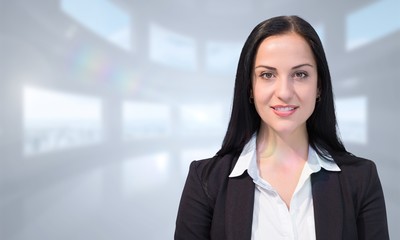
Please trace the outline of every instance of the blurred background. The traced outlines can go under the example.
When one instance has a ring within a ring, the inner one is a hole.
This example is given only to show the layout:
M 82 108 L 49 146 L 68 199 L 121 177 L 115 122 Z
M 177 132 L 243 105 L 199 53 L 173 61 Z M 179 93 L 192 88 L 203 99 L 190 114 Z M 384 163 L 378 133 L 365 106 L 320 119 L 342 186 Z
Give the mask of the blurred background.
M 242 45 L 253 27 L 261 21 L 276 15 L 300 15 L 315 26 L 324 44 L 332 73 L 340 133 L 349 151 L 376 162 L 385 193 L 391 238 L 400 240 L 400 230 L 397 226 L 400 219 L 400 190 L 396 178 L 400 170 L 400 161 L 398 153 L 400 126 L 399 102 L 400 32 L 400 2 L 395 0 L 322 1 L 318 0 L 201 0 L 147 0 L 15 0 L 0 2 L 0 239 L 8 240 L 81 239 L 144 239 L 155 240 L 172 239 L 179 200 L 190 161 L 213 156 L 220 146 L 226 129 L 230 111 L 236 67 Z

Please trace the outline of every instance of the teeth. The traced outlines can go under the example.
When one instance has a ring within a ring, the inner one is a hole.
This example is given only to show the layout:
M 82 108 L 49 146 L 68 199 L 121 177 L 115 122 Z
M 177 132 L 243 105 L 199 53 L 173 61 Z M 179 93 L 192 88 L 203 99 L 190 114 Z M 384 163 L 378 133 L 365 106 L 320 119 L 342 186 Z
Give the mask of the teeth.
M 291 111 L 295 109 L 292 107 L 278 107 L 276 108 L 275 109 L 275 110 L 284 112 L 289 111 Z

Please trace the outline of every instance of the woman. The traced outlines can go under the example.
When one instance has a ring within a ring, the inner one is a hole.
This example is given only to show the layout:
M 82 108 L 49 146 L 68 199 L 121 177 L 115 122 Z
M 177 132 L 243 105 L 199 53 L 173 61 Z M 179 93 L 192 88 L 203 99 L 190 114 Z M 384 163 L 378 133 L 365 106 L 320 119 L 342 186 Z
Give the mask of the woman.
M 330 74 L 321 41 L 312 26 L 304 20 L 296 16 L 282 16 L 269 19 L 256 26 L 249 36 L 242 50 L 237 71 L 232 112 L 226 135 L 221 148 L 214 158 L 192 162 L 183 192 L 176 222 L 175 239 L 214 239 L 218 240 L 231 239 L 243 240 L 248 239 L 324 239 L 389 239 L 384 198 L 380 182 L 375 165 L 372 161 L 359 158 L 347 152 L 336 133 L 336 122 Z

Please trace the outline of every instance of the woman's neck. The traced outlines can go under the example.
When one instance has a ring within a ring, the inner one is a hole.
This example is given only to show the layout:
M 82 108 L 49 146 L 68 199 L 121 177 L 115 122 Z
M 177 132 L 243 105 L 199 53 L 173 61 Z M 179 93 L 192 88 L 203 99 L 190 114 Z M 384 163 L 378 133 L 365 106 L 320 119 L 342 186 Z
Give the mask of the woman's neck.
M 288 163 L 299 160 L 307 161 L 308 153 L 308 137 L 306 129 L 299 129 L 295 132 L 291 134 L 279 134 L 266 126 L 261 126 L 257 136 L 257 153 L 259 161 L 266 161 L 277 164 L 283 164 Z

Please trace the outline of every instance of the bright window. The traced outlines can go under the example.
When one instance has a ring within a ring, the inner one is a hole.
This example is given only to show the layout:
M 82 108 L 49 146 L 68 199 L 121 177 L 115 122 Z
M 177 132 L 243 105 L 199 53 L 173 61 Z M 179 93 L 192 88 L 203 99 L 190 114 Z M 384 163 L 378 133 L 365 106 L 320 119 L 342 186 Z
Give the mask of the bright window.
M 62 0 L 61 3 L 62 10 L 78 21 L 86 27 L 102 37 L 124 49 L 129 50 L 131 49 L 131 29 L 130 25 L 131 20 L 129 15 L 116 6 L 112 1 L 106 0 Z
M 400 6 L 400 1 L 394 0 L 380 0 L 361 9 L 353 13 L 347 17 L 347 27 L 346 31 L 347 41 L 346 48 L 349 50 L 362 46 L 396 31 L 400 30 L 400 18 L 399 14 Z
M 229 74 L 233 75 L 235 74 L 241 50 L 243 44 L 234 42 L 208 42 L 206 45 L 206 57 L 205 62 L 206 70 L 211 73 L 224 74 Z
M 99 99 L 92 97 L 38 88 L 29 87 L 25 87 L 23 93 L 24 142 L 24 152 L 28 155 L 73 147 L 82 146 L 97 143 L 102 140 L 101 103 Z
M 150 27 L 150 59 L 158 63 L 168 66 L 186 70 L 197 70 L 197 58 L 196 43 L 194 39 L 161 27 L 153 23 Z

